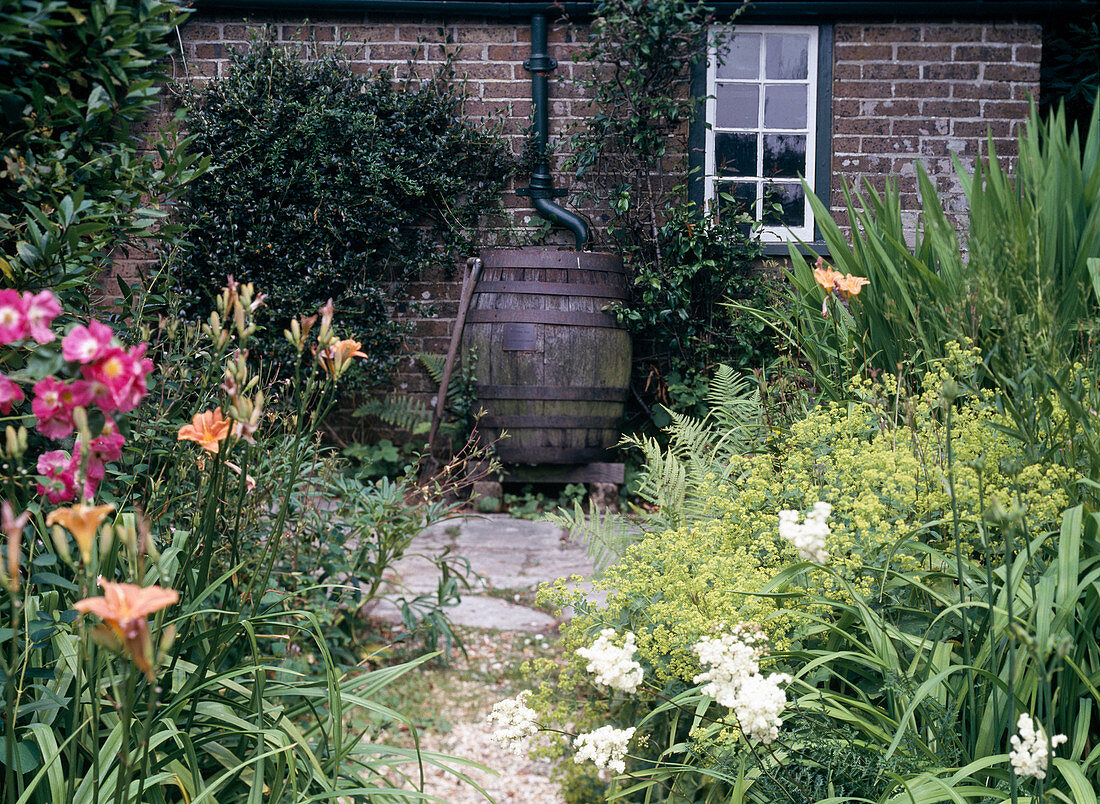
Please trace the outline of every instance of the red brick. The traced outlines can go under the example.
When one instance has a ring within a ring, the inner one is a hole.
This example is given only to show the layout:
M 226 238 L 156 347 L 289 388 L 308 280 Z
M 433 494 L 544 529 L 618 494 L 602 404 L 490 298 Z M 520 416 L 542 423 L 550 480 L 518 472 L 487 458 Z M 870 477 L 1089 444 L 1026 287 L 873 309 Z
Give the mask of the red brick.
M 918 118 L 892 119 L 891 134 L 895 136 L 922 136 L 947 135 L 950 131 L 950 121 L 941 119 Z
M 885 44 L 868 45 L 864 44 L 844 44 L 836 46 L 836 58 L 841 61 L 852 61 L 885 60 L 893 57 L 893 45 Z
M 432 25 L 428 24 L 418 25 L 406 24 L 402 23 L 394 27 L 394 34 L 387 41 L 395 40 L 405 42 L 415 42 L 420 41 L 439 42 L 446 41 L 447 35 L 447 29 L 439 25 Z
M 396 42 L 398 27 L 391 25 L 340 25 L 339 30 L 339 36 L 347 41 L 364 43 L 379 42 Z
M 456 66 L 456 74 L 460 77 L 465 76 L 471 79 L 482 80 L 512 81 L 514 77 L 512 64 L 496 64 L 485 62 Z
M 834 135 L 832 138 L 831 147 L 834 154 L 856 154 L 860 153 L 860 141 L 858 136 L 849 136 L 842 134 L 837 135 L 834 131 Z
M 849 97 L 862 98 L 888 98 L 892 96 L 892 84 L 884 81 L 863 81 L 859 82 L 838 82 L 843 88 L 843 94 Z
M 1013 60 L 1022 63 L 1031 63 L 1036 64 L 1040 62 L 1041 58 L 1041 46 L 1037 45 L 1022 45 L 1016 45 L 1013 49 Z
M 915 138 L 909 139 L 886 136 L 864 136 L 861 142 L 861 146 L 864 153 L 879 154 L 912 153 L 916 151 L 917 142 Z
M 1021 119 L 1027 116 L 1029 110 L 1028 103 L 1021 101 L 990 101 L 982 104 L 982 113 L 984 117 L 991 118 L 1014 119 Z
M 919 42 L 921 38 L 921 26 L 889 25 L 875 25 L 866 27 L 864 34 L 864 41 L 871 42 L 889 42 L 894 43 Z
M 296 40 L 303 41 L 333 42 L 335 38 L 335 27 L 330 25 L 306 25 L 300 27 L 292 33 L 288 32 L 288 39 L 292 38 Z
M 859 100 L 852 97 L 841 96 L 840 92 L 834 86 L 834 96 L 832 106 L 833 114 L 835 118 L 851 117 L 857 117 L 860 113 L 860 105 Z
M 930 99 L 923 102 L 921 108 L 922 114 L 926 116 L 940 116 L 954 118 L 977 117 L 981 110 L 979 102 L 974 100 L 940 100 Z
M 990 99 L 1008 99 L 1012 97 L 1012 85 L 1007 83 L 982 81 L 973 83 L 957 83 L 952 86 L 952 98 L 985 100 Z
M 866 80 L 919 80 L 921 76 L 921 66 L 913 63 L 883 62 L 871 62 L 862 65 L 862 78 Z
M 833 68 L 833 80 L 857 80 L 861 78 L 861 65 L 854 63 L 836 63 Z
M 220 41 L 223 36 L 220 25 L 214 24 L 205 24 L 190 22 L 181 26 L 180 31 L 181 35 L 188 41 L 192 42 L 205 41 Z
M 890 133 L 890 119 L 885 117 L 864 117 L 845 120 L 843 126 L 843 133 L 847 135 L 880 135 Z
M 920 114 L 920 101 L 911 99 L 886 99 L 879 101 L 865 101 L 862 105 L 862 113 L 866 115 L 878 114 L 894 118 Z
M 529 55 L 529 47 L 521 43 L 513 43 L 511 44 L 494 44 L 488 45 L 487 52 L 487 58 L 493 62 L 504 61 L 523 62 Z
M 945 62 L 949 60 L 951 55 L 951 48 L 947 45 L 923 45 L 898 45 L 897 50 L 897 60 L 902 61 Z
M 516 41 L 516 28 L 511 25 L 500 25 L 491 27 L 477 27 L 453 26 L 453 41 L 460 43 L 503 43 Z
M 896 97 L 903 98 L 949 98 L 952 85 L 946 82 L 921 81 L 919 82 L 899 82 L 894 84 L 894 92 Z
M 865 26 L 846 24 L 840 24 L 834 27 L 834 39 L 837 44 L 851 42 L 859 42 L 863 41 Z
M 1008 25 L 990 25 L 985 27 L 985 42 L 1003 42 L 1025 44 L 1034 44 L 1041 41 L 1041 26 L 1029 24 L 1012 24 Z
M 954 61 L 971 61 L 988 63 L 993 62 L 1006 62 L 1012 60 L 1012 50 L 1008 45 L 994 44 L 976 44 L 972 45 L 959 45 L 954 48 Z
M 410 44 L 369 44 L 367 48 L 367 57 L 373 61 L 402 61 L 415 58 L 424 51 L 419 46 Z
M 947 63 L 945 64 L 927 64 L 921 66 L 922 78 L 929 80 L 951 80 L 962 81 L 978 79 L 979 75 L 980 65 L 976 63 Z
M 1010 132 L 1010 124 L 1008 120 L 987 119 L 985 120 L 958 120 L 952 121 L 951 134 L 955 136 L 978 138 L 985 138 L 990 131 L 996 137 L 1007 137 Z
M 948 25 L 931 24 L 923 26 L 924 42 L 981 42 L 983 29 L 981 25 Z
M 1011 84 L 1012 91 L 1011 96 L 1013 100 L 1029 101 L 1034 98 L 1037 102 L 1039 98 L 1039 87 L 1037 83 L 1030 83 L 1022 84 Z
M 227 24 L 223 26 L 223 36 L 226 41 L 240 41 L 249 42 L 258 36 L 263 30 L 263 26 L 253 25 Z M 182 29 L 183 34 L 189 33 L 186 27 Z
M 204 43 L 195 45 L 192 51 L 193 58 L 201 60 L 214 60 L 223 59 L 227 57 L 225 46 L 220 43 Z

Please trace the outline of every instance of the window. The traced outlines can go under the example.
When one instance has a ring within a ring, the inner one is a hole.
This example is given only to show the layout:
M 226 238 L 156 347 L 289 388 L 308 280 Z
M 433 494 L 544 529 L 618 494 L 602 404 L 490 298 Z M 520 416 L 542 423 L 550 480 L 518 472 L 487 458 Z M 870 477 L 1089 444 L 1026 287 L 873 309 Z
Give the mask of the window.
M 706 134 L 704 195 L 708 204 L 717 205 L 718 213 L 730 208 L 748 212 L 762 224 L 761 237 L 766 243 L 797 239 L 807 242 L 815 240 L 813 215 L 799 178 L 804 177 L 812 190 L 826 192 L 828 180 L 827 131 L 820 137 L 819 112 L 819 87 L 829 83 L 818 79 L 831 71 L 819 45 L 821 38 L 818 27 L 758 26 L 739 25 L 719 47 L 712 43 L 707 68 Z

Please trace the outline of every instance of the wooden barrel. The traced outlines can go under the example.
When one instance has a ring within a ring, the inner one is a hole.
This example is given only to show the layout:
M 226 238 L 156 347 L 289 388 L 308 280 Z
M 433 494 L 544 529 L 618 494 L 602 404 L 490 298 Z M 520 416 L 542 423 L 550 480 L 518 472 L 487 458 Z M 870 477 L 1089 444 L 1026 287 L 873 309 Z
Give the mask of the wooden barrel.
M 631 337 L 603 307 L 628 298 L 628 280 L 619 257 L 609 254 L 532 247 L 482 251 L 483 265 L 466 320 L 463 341 L 466 352 L 476 351 L 477 405 L 486 411 L 479 427 L 491 439 L 506 431 L 510 437 L 497 442 L 497 453 L 504 463 L 581 464 L 605 460 L 618 440 L 631 369 Z

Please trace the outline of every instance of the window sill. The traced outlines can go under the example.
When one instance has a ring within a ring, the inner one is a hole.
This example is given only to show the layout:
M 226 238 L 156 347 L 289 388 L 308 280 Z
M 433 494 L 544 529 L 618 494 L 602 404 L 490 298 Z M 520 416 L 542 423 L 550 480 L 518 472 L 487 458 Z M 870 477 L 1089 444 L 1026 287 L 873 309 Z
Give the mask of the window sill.
M 811 253 L 828 258 L 830 255 L 827 245 L 824 241 L 815 240 L 804 244 L 796 243 L 795 247 L 801 254 L 806 255 Z M 763 244 L 763 252 L 765 257 L 785 257 L 789 255 L 788 243 L 784 242 L 769 242 Z

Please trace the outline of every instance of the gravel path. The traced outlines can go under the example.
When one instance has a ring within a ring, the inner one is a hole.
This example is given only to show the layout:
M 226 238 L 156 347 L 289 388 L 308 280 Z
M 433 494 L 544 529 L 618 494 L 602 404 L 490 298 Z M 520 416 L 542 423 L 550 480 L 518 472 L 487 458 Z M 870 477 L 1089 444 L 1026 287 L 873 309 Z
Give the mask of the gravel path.
M 499 747 L 490 740 L 491 728 L 482 720 L 455 724 L 451 732 L 445 735 L 432 735 L 424 740 L 424 747 L 477 761 L 496 772 L 470 771 L 468 775 L 499 804 L 564 804 L 557 785 L 550 780 L 551 765 L 546 759 L 537 761 L 515 756 L 512 752 Z M 483 804 L 487 799 L 472 787 L 440 771 L 436 770 L 428 774 L 424 791 L 450 804 Z

